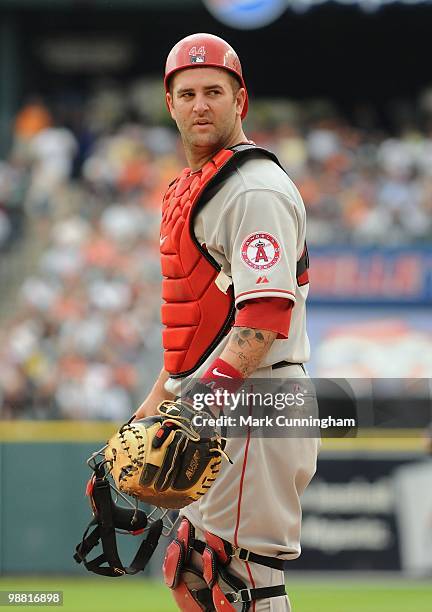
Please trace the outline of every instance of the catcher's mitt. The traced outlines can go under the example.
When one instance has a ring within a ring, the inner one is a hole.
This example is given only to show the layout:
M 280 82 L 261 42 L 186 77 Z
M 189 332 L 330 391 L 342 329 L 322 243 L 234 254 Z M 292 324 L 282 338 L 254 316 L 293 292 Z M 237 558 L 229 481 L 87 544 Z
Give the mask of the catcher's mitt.
M 184 400 L 162 402 L 158 408 L 159 415 L 124 424 L 120 429 L 108 442 L 105 455 L 112 476 L 119 490 L 140 500 L 159 507 L 176 509 L 181 508 L 197 500 L 207 492 L 219 473 L 221 464 L 221 456 L 226 456 L 223 450 L 224 442 L 216 432 L 208 427 L 199 431 L 193 424 L 193 417 L 198 413 Z

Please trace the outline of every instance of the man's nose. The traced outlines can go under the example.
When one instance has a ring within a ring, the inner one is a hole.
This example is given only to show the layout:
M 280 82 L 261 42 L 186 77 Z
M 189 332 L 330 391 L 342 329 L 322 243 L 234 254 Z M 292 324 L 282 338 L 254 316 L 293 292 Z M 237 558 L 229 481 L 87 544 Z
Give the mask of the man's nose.
M 204 95 L 197 94 L 195 97 L 193 110 L 197 113 L 200 114 L 207 111 L 209 107 L 206 99 Z

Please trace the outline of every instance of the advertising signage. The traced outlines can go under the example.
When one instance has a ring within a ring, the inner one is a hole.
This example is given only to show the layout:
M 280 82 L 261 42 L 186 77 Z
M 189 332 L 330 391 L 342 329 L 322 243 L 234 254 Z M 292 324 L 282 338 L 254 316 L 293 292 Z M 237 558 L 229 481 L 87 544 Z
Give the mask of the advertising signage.
M 432 248 L 359 248 L 339 247 L 337 248 L 310 248 L 310 300 L 316 303 L 342 303 L 351 302 L 358 305 L 363 303 L 380 304 L 409 304 L 427 305 L 432 303 Z

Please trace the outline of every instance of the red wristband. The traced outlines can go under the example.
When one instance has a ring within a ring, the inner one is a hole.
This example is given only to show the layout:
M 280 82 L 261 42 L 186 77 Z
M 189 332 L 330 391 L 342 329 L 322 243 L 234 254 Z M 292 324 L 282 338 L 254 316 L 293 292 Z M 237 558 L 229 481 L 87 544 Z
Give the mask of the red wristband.
M 218 389 L 225 389 L 231 392 L 235 392 L 239 388 L 240 388 L 243 382 L 243 376 L 239 371 L 230 364 L 221 358 L 216 358 L 212 363 L 202 377 L 200 382 L 201 382 L 213 390 Z

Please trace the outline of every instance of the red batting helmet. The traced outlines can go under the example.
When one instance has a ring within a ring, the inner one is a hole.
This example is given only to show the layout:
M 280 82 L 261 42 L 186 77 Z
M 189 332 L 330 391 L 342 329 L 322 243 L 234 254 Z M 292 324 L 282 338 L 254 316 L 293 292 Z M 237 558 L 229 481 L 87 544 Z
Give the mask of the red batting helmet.
M 197 67 L 218 67 L 226 69 L 235 75 L 246 92 L 246 96 L 244 106 L 241 114 L 242 119 L 246 116 L 248 108 L 248 98 L 246 86 L 243 78 L 241 64 L 237 54 L 231 46 L 225 41 L 217 36 L 205 33 L 198 33 L 186 37 L 179 41 L 172 49 L 169 54 L 166 62 L 164 82 L 166 91 L 169 92 L 169 79 L 176 72 L 183 69 Z

